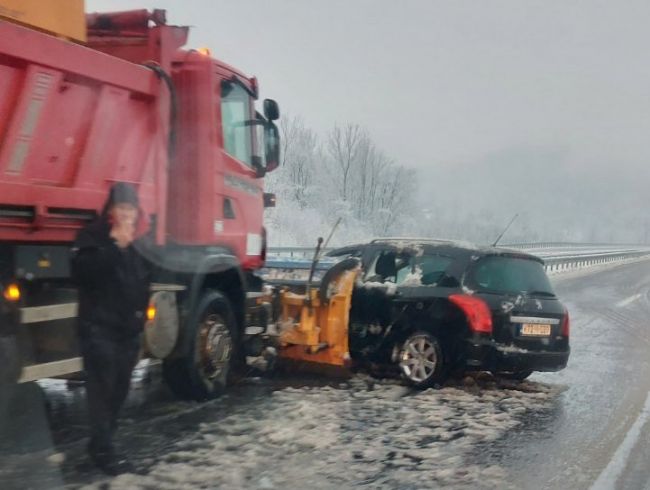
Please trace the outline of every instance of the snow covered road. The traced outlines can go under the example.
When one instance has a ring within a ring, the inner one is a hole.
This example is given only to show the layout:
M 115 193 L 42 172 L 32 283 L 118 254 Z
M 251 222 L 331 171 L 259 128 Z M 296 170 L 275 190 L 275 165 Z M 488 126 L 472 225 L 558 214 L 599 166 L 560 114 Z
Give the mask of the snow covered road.
M 438 391 L 413 392 L 393 382 L 378 382 L 357 376 L 349 382 L 336 386 L 304 387 L 286 387 L 251 399 L 249 392 L 231 396 L 231 402 L 242 396 L 241 403 L 232 406 L 232 412 L 213 419 L 206 410 L 206 419 L 197 425 L 195 433 L 181 439 L 172 450 L 148 466 L 146 477 L 126 475 L 115 480 L 111 488 L 177 488 L 186 485 L 190 488 L 346 488 L 367 484 L 373 488 L 423 488 L 447 485 L 470 488 L 503 486 L 504 470 L 497 465 L 467 465 L 465 458 L 477 444 L 494 441 L 520 423 L 521 415 L 545 405 L 557 395 L 556 388 L 544 385 L 527 384 L 517 389 L 489 386 L 474 389 L 449 387 Z
M 30 454 L 3 461 L 0 471 L 1 488 L 24 488 L 25 479 L 34 481 L 33 488 L 78 487 L 122 489 L 231 488 L 348 488 L 356 485 L 371 488 L 589 488 L 598 480 L 624 488 L 645 488 L 650 476 L 645 464 L 650 456 L 650 429 L 641 415 L 650 387 L 650 298 L 650 260 L 554 276 L 555 288 L 572 313 L 572 358 L 564 372 L 532 376 L 531 381 L 519 385 L 496 380 L 489 376 L 453 381 L 445 389 L 414 392 L 391 380 L 378 381 L 363 375 L 338 382 L 306 375 L 246 380 L 221 399 L 204 405 L 174 401 L 158 381 L 158 370 L 140 371 L 119 438 L 143 475 L 125 475 L 108 481 L 88 467 L 84 457 L 83 390 L 68 390 L 63 382 L 44 383 L 54 439 L 34 437 Z

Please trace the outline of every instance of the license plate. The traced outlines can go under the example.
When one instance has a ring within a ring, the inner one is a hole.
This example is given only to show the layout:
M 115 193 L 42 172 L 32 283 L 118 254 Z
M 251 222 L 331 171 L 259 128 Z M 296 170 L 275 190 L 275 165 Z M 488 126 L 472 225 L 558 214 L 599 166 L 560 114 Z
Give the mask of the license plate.
M 530 336 L 551 336 L 551 324 L 531 324 L 523 323 L 521 329 L 521 335 Z

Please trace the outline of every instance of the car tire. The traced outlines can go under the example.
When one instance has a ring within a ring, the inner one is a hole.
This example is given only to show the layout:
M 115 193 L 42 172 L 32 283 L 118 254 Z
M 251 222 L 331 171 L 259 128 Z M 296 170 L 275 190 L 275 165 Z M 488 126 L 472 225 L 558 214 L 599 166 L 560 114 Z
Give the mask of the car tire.
M 431 387 L 444 381 L 445 375 L 447 368 L 441 344 L 437 337 L 428 332 L 418 331 L 407 337 L 401 346 L 398 361 L 398 365 L 403 379 L 410 385 L 419 389 Z
M 529 377 L 533 372 L 532 370 L 525 370 L 523 371 L 504 372 L 500 372 L 492 373 L 496 376 L 505 379 L 517 381 L 523 381 Z
M 236 321 L 229 301 L 224 295 L 217 291 L 206 291 L 199 302 L 195 315 L 187 324 L 189 340 L 186 344 L 186 351 L 182 357 L 163 360 L 163 376 L 174 394 L 180 398 L 201 401 L 215 398 L 225 392 L 235 356 Z

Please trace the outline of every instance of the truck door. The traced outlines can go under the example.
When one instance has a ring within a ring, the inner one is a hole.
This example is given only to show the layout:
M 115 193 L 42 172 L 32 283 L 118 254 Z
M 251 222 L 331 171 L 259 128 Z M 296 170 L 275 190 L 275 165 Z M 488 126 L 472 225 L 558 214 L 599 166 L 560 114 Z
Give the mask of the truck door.
M 252 96 L 242 83 L 223 79 L 220 84 L 221 91 L 220 114 L 221 133 L 223 138 L 224 182 L 222 199 L 223 213 L 223 220 L 221 224 L 215 222 L 215 232 L 222 235 L 226 240 L 240 241 L 238 248 L 248 261 L 258 261 L 262 250 L 263 189 L 261 181 L 257 176 L 255 161 L 257 150 L 255 115 Z

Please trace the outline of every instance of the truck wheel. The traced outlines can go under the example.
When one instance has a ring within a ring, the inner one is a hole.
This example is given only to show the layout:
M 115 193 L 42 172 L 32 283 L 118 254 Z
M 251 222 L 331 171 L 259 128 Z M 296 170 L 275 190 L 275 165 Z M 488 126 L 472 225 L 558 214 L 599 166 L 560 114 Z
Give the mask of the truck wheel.
M 183 357 L 165 360 L 163 364 L 163 374 L 167 383 L 176 395 L 184 399 L 205 400 L 214 398 L 223 393 L 226 387 L 234 356 L 234 339 L 236 324 L 234 315 L 228 299 L 218 291 L 207 291 L 200 301 L 194 317 L 187 325 L 189 341 L 187 351 Z
M 437 338 L 428 332 L 419 331 L 409 336 L 404 342 L 400 350 L 398 363 L 403 378 L 411 385 L 417 388 L 427 388 L 443 381 L 446 367 L 441 345 Z

